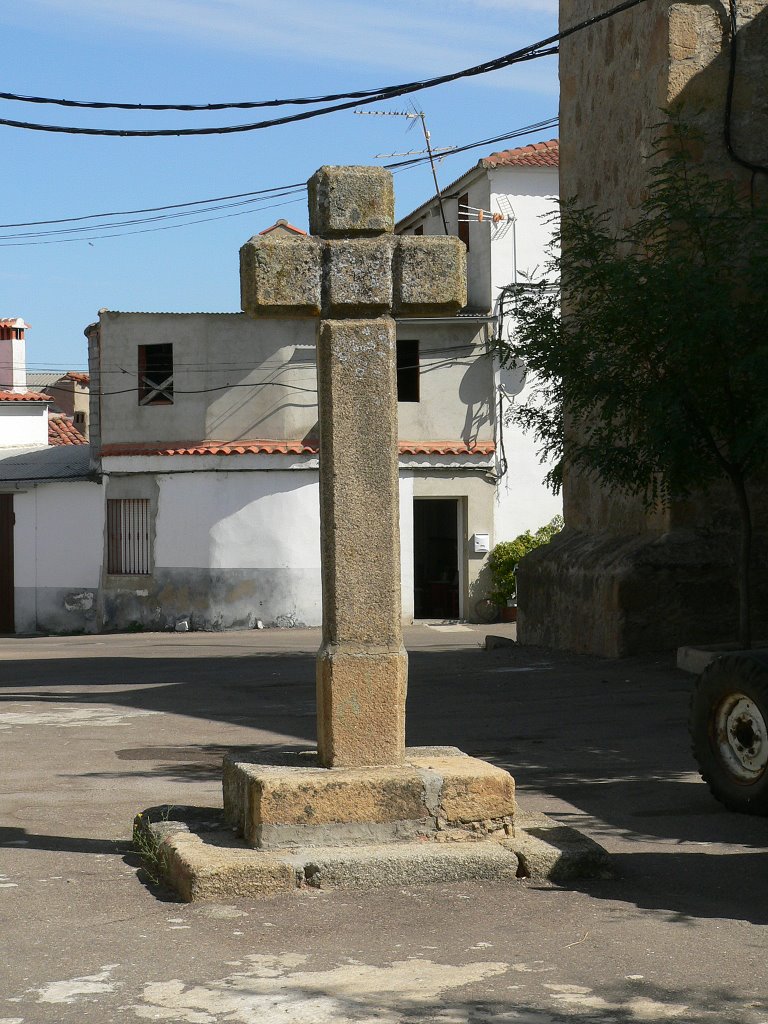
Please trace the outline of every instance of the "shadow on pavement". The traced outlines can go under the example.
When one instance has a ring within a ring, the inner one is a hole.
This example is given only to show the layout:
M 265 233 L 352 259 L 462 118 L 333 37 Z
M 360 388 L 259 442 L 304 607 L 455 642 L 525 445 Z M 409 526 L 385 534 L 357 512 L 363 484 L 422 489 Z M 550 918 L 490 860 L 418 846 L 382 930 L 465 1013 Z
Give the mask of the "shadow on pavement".
M 642 907 L 667 910 L 679 920 L 697 916 L 722 916 L 768 924 L 768 820 L 731 814 L 715 802 L 699 779 L 688 748 L 687 709 L 692 679 L 675 669 L 670 658 L 649 657 L 613 662 L 518 646 L 488 651 L 469 646 L 452 649 L 416 649 L 410 656 L 408 742 L 413 745 L 454 745 L 511 770 L 524 803 L 538 800 L 550 814 L 589 833 L 613 852 L 622 879 L 583 887 L 597 897 L 628 899 Z M 217 777 L 222 754 L 231 747 L 216 741 L 217 721 L 300 738 L 311 746 L 315 732 L 314 655 L 305 652 L 214 657 L 207 648 L 201 657 L 145 656 L 44 658 L 0 663 L 0 729 L 3 725 L 3 705 L 11 702 L 40 707 L 111 705 L 211 720 L 211 742 L 191 745 L 182 741 L 116 749 L 125 771 L 90 773 L 98 778 L 151 777 L 207 781 Z M 177 719 L 168 731 L 170 741 L 180 736 Z

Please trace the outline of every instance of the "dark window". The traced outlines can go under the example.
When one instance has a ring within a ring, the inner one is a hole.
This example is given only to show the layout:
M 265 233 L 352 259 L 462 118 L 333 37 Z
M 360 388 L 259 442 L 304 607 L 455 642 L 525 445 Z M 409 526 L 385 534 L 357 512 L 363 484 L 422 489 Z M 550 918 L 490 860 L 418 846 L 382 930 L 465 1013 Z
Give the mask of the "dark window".
M 470 249 L 469 230 L 469 221 L 459 219 L 458 226 L 458 236 L 465 244 L 467 251 Z M 458 212 L 459 218 L 466 216 L 469 198 L 467 193 L 458 197 Z
M 107 570 L 108 574 L 125 574 L 134 575 L 150 573 L 150 542 L 149 527 L 150 499 L 107 499 L 107 543 L 108 547 Z
M 397 388 L 398 402 L 419 402 L 420 398 L 419 377 L 419 342 L 415 340 L 397 340 Z
M 414 235 L 418 236 L 422 236 L 424 233 L 424 228 L 423 224 L 418 226 L 414 229 Z
M 74 414 L 74 425 L 84 425 L 85 421 L 85 413 L 81 411 L 76 411 Z
M 140 345 L 138 355 L 138 369 L 139 379 L 138 400 L 140 405 L 161 404 L 173 404 L 173 346 L 170 344 Z

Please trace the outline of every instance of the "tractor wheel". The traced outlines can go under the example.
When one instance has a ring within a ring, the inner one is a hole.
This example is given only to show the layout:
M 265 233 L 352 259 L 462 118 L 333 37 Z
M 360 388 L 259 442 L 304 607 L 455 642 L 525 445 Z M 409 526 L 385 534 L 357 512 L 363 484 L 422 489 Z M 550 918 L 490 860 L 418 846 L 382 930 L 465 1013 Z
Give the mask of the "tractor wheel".
M 744 651 L 722 656 L 710 664 L 701 676 L 692 695 L 689 724 L 693 755 L 698 763 L 701 775 L 715 797 L 731 810 L 754 815 L 768 815 L 768 651 Z

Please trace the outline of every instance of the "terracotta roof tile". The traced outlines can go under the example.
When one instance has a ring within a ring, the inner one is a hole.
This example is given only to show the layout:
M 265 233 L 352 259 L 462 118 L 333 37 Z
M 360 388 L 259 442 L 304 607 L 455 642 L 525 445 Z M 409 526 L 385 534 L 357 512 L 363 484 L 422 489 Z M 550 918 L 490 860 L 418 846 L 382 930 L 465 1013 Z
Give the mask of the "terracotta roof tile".
M 465 455 L 469 456 L 484 455 L 492 455 L 495 451 L 495 442 L 479 442 L 469 443 L 462 441 L 441 441 L 425 442 L 399 441 L 399 450 L 401 455 Z
M 90 377 L 88 373 L 72 371 L 69 371 L 63 376 L 67 379 L 75 381 L 75 382 L 87 385 L 90 381 Z
M 80 445 L 88 443 L 87 439 L 81 434 L 70 420 L 64 416 L 49 416 L 48 425 L 48 443 L 53 446 L 70 445 Z
M 167 445 L 125 444 L 108 444 L 101 447 L 101 457 L 130 456 L 214 455 L 259 454 L 303 454 L 316 455 L 319 451 L 319 443 L 315 440 L 302 441 L 258 440 L 247 440 L 224 442 L 211 441 L 191 442 L 183 444 L 171 443 Z M 491 455 L 495 450 L 495 444 L 491 442 L 478 442 L 471 444 L 461 441 L 400 441 L 399 446 L 400 455 Z
M 480 163 L 483 167 L 490 168 L 502 166 L 538 166 L 555 167 L 559 166 L 559 139 L 546 141 L 493 153 L 486 157 L 481 159 Z
M 25 392 L 0 391 L 0 402 L 43 402 L 52 403 L 53 399 L 46 394 L 31 391 Z
M 281 218 L 274 224 L 263 230 L 258 233 L 261 236 L 274 232 L 276 230 L 281 230 L 301 236 L 306 236 L 307 232 L 292 225 L 285 219 Z

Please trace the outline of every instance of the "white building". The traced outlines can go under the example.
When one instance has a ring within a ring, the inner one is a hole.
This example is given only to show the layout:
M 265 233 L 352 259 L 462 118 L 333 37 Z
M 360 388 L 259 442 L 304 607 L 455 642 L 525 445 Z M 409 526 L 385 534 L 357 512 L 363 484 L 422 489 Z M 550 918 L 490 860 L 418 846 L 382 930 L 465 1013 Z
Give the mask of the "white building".
M 249 627 L 261 619 L 266 625 L 317 624 L 321 621 L 318 455 L 314 321 L 308 320 L 254 320 L 242 314 L 102 312 L 98 323 L 88 329 L 92 394 L 91 437 L 94 467 L 103 481 L 106 510 L 99 615 L 104 629 L 136 624 L 163 629 L 184 618 L 195 628 Z M 475 605 L 486 594 L 484 541 L 493 543 L 494 459 L 493 363 L 487 351 L 491 317 L 469 316 L 443 320 L 400 320 L 398 324 L 402 593 L 403 617 L 475 618 Z
M 441 191 L 442 204 L 434 196 L 398 222 L 396 232 L 403 234 L 443 234 L 443 216 L 450 234 L 458 234 L 467 245 L 468 307 L 482 313 L 496 311 L 502 289 L 509 285 L 537 277 L 543 271 L 552 234 L 551 218 L 557 213 L 556 201 L 559 193 L 559 148 L 557 139 L 490 154 Z M 503 424 L 504 415 L 495 417 L 500 428 L 496 434 L 499 481 L 496 494 L 495 531 L 497 539 L 511 539 L 527 529 L 534 530 L 562 512 L 562 502 L 541 483 L 548 468 L 539 462 L 534 439 L 515 426 Z M 501 408 L 525 395 L 523 374 L 500 369 L 496 366 L 496 396 Z
M 99 545 L 93 542 L 103 531 L 103 489 L 94 481 L 90 463 L 90 452 L 82 437 L 64 416 L 48 417 L 52 399 L 47 394 L 27 391 L 25 340 L 26 323 L 18 318 L 0 319 L 0 372 L 10 388 L 0 389 L 0 633 L 33 632 L 41 628 L 49 630 L 95 629 L 101 561 Z
M 5 510 L 4 557 L 16 563 L 4 618 L 19 630 L 167 629 L 182 621 L 201 629 L 321 623 L 321 606 L 315 324 L 312 320 L 254 320 L 242 314 L 102 312 L 88 330 L 90 385 L 90 445 L 62 455 L 52 449 L 0 454 L 0 490 Z M 538 484 L 543 472 L 531 450 L 507 431 L 508 489 L 511 497 L 500 514 L 497 494 L 499 375 L 492 348 L 494 295 L 513 278 L 499 254 L 517 254 L 518 266 L 533 266 L 544 248 L 544 229 L 536 218 L 556 189 L 556 143 L 521 149 L 529 163 L 498 153 L 461 178 L 450 224 L 469 242 L 470 307 L 457 317 L 397 321 L 400 460 L 400 500 L 403 618 L 476 619 L 478 604 L 488 593 L 487 551 L 495 542 L 548 521 L 559 507 Z M 512 198 L 516 221 L 457 223 L 457 205 L 499 209 L 502 195 Z M 401 231 L 436 230 L 429 203 L 400 223 Z M 273 227 L 297 245 L 305 244 L 305 234 L 284 223 Z M 513 173 L 517 192 L 506 186 Z

